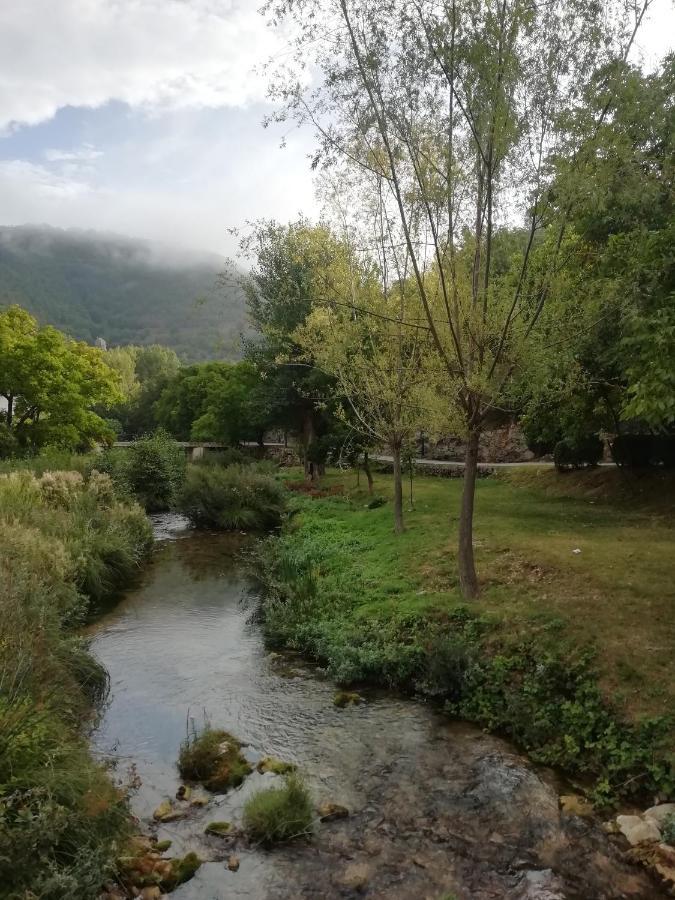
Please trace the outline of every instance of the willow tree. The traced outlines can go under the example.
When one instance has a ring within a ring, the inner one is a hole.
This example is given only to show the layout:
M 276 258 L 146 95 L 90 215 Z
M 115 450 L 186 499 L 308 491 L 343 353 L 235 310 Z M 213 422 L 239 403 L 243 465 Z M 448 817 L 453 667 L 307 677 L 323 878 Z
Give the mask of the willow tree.
M 406 255 L 436 355 L 445 372 L 447 403 L 460 416 L 467 450 L 459 526 L 458 568 L 462 593 L 469 598 L 479 593 L 473 553 L 473 513 L 479 439 L 492 413 L 499 409 L 514 373 L 523 370 L 559 266 L 573 196 L 553 202 L 549 190 L 548 160 L 561 144 L 566 113 L 580 103 L 594 70 L 604 66 L 607 101 L 597 117 L 600 123 L 608 113 L 615 64 L 626 57 L 650 0 L 641 0 L 637 6 L 617 0 L 546 0 L 347 0 L 270 0 L 266 8 L 273 20 L 290 19 L 297 37 L 295 57 L 278 69 L 271 86 L 282 118 L 291 117 L 314 128 L 318 138 L 316 165 L 349 164 L 371 177 L 373 187 L 385 183 L 388 217 L 394 223 L 386 251 L 391 260 Z M 495 243 L 502 228 L 520 225 L 523 239 L 505 267 L 495 266 Z M 547 250 L 547 265 L 532 267 L 533 250 L 543 236 Z

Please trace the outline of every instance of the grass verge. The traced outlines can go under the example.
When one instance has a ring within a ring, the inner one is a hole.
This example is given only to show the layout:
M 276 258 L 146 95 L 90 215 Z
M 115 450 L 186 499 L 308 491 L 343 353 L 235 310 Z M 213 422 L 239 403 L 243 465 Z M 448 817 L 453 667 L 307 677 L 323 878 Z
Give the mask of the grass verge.
M 596 800 L 604 802 L 642 793 L 675 791 L 672 750 L 675 679 L 673 596 L 673 527 L 665 479 L 657 491 L 643 491 L 640 503 L 617 481 L 624 473 L 602 473 L 603 485 L 583 480 L 583 475 L 513 470 L 504 477 L 480 480 L 477 491 L 476 532 L 477 560 L 483 591 L 477 603 L 464 604 L 458 594 L 455 549 L 461 479 L 416 478 L 413 507 L 407 512 L 407 532 L 398 538 L 393 534 L 390 503 L 373 510 L 350 476 L 330 474 L 324 482 L 328 492 L 342 481 L 346 495 L 294 501 L 299 511 L 289 528 L 265 545 L 258 571 L 266 585 L 265 626 L 270 641 L 303 650 L 326 664 L 335 680 L 347 684 L 365 679 L 414 690 L 439 699 L 452 713 L 508 735 L 539 761 L 560 767 L 591 785 Z M 386 497 L 390 492 L 388 479 L 378 477 L 375 492 Z

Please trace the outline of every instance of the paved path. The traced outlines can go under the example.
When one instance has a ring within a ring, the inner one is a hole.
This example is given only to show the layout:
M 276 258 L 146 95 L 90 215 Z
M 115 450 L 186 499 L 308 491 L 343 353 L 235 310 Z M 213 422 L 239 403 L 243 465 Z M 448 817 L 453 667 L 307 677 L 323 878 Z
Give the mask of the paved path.
M 554 467 L 554 462 L 536 461 L 528 462 L 478 462 L 478 469 L 515 468 L 529 467 L 533 468 L 540 467 Z M 442 460 L 426 458 L 415 458 L 414 462 L 416 466 L 422 468 L 426 467 L 455 468 L 463 468 L 465 464 L 463 461 Z M 371 455 L 370 459 L 375 462 L 393 462 L 393 458 L 390 455 Z

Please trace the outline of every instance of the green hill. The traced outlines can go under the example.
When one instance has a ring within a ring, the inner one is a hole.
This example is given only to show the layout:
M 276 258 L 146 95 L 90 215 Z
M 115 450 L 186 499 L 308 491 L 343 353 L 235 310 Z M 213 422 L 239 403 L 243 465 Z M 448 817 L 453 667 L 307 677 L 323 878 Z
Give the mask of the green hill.
M 49 323 L 79 339 L 91 342 L 100 336 L 110 345 L 160 343 L 173 348 L 186 361 L 238 356 L 238 337 L 246 328 L 245 301 L 239 287 L 217 287 L 217 276 L 224 269 L 225 259 L 214 255 L 198 255 L 116 235 L 32 226 L 0 227 L 0 308 L 16 303 L 29 310 L 43 323 Z

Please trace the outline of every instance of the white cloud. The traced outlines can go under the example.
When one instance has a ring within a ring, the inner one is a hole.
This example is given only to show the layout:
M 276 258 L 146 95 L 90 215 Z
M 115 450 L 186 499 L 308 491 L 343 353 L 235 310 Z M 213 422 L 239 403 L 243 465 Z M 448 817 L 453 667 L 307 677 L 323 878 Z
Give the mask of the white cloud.
M 0 7 L 0 128 L 37 123 L 51 118 L 63 105 L 97 107 L 113 99 L 153 111 L 173 108 L 240 106 L 262 99 L 265 92 L 264 76 L 252 70 L 280 48 L 280 36 L 265 26 L 254 0 L 2 0 Z
M 51 163 L 65 162 L 80 163 L 89 163 L 103 156 L 103 151 L 97 149 L 90 144 L 86 143 L 76 150 L 65 150 L 54 148 L 47 148 L 44 152 L 44 158 Z

